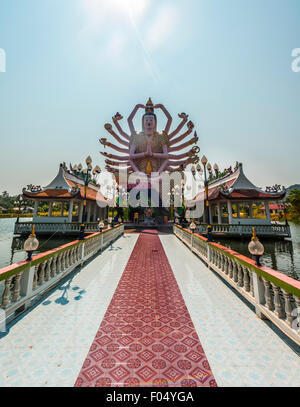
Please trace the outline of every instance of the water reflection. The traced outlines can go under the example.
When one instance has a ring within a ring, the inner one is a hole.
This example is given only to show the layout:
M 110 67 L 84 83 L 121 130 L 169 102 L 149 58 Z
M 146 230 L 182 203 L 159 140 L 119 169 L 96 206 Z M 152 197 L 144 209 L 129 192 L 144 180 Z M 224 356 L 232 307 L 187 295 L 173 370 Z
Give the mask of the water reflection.
M 267 240 L 261 239 L 265 249 L 265 253 L 261 258 L 261 263 L 273 269 L 281 272 L 295 279 L 300 280 L 300 225 L 291 224 L 292 240 Z M 248 248 L 249 239 L 241 240 L 235 239 L 217 238 L 216 240 L 225 246 L 242 254 L 250 258 L 251 258 Z

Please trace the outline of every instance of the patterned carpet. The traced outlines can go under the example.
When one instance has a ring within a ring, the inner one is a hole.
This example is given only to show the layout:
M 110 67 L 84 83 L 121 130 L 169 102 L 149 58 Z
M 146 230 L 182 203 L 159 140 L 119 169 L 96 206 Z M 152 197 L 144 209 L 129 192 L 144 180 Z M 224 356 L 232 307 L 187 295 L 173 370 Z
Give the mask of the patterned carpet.
M 216 382 L 196 332 L 194 326 L 159 238 L 155 230 L 144 230 L 139 237 L 102 322 L 76 381 L 75 387 L 116 387 L 120 386 L 193 387 L 216 387 Z

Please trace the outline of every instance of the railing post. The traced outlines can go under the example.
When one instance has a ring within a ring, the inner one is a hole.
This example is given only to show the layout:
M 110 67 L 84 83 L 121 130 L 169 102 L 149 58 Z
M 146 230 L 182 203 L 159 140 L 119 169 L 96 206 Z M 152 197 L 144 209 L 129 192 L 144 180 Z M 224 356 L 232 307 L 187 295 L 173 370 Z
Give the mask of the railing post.
M 254 297 L 257 304 L 264 304 L 265 300 L 264 288 L 264 284 L 261 278 L 254 272 L 253 273 L 250 269 L 250 272 L 252 272 L 253 288 L 254 293 Z M 265 315 L 262 313 L 258 307 L 255 307 L 256 315 L 261 319 L 267 319 Z
M 207 248 L 207 261 L 209 265 L 211 264 L 211 260 L 212 250 L 210 245 L 208 243 Z
M 80 258 L 81 260 L 81 266 L 83 265 L 84 255 L 85 247 L 85 243 L 82 243 L 81 246 Z

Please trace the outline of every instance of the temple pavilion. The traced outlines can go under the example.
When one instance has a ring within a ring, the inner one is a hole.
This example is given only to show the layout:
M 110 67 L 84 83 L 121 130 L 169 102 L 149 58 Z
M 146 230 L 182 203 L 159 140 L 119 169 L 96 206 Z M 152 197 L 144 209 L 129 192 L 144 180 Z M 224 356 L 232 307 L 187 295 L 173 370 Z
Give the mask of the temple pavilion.
M 223 225 L 229 225 L 265 226 L 272 225 L 270 212 L 269 203 L 283 200 L 286 194 L 285 188 L 279 188 L 263 190 L 255 185 L 248 179 L 244 173 L 242 163 L 237 163 L 234 169 L 229 168 L 224 175 L 220 175 L 218 169 L 215 170 L 215 176 L 210 169 L 208 181 L 208 196 L 207 198 L 209 210 L 210 224 Z M 193 202 L 202 201 L 206 201 L 205 191 L 204 187 L 197 195 Z M 207 211 L 204 210 L 203 217 L 199 220 L 207 224 Z M 285 234 L 289 236 L 289 229 Z
M 105 203 L 105 199 L 99 190 L 100 186 L 96 184 L 96 182 L 91 176 L 86 191 L 86 210 L 85 219 L 83 219 L 83 204 L 85 196 L 85 181 L 81 172 L 71 167 L 68 169 L 65 164 L 60 164 L 58 173 L 51 183 L 43 188 L 34 186 L 29 190 L 23 188 L 23 195 L 24 199 L 34 201 L 33 223 L 37 225 L 37 232 L 50 232 L 55 229 L 51 224 L 56 227 L 60 225 L 66 225 L 62 228 L 58 228 L 58 230 L 67 233 L 73 230 L 77 233 L 72 223 L 80 225 L 83 221 L 87 223 L 92 222 L 97 222 L 97 220 L 105 217 L 105 207 L 100 207 L 97 203 L 97 199 Z M 37 210 L 42 203 L 49 204 L 48 214 L 44 215 Z M 60 216 L 53 215 L 53 206 L 60 207 Z M 20 225 L 15 232 L 18 233 L 22 232 L 22 223 Z M 44 227 L 40 226 L 44 223 Z

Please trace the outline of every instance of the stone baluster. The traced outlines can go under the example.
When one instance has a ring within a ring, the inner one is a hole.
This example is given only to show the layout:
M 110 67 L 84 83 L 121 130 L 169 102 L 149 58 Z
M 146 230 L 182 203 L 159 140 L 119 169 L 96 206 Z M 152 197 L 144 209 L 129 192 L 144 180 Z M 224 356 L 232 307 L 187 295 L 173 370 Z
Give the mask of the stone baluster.
M 248 272 L 248 269 L 245 267 L 243 267 L 244 281 L 244 288 L 246 292 L 249 292 L 250 290 L 250 280 Z
M 238 270 L 238 285 L 241 287 L 243 287 L 243 272 L 242 267 L 239 263 L 237 266 Z
M 300 298 L 294 295 L 293 295 L 296 305 L 297 312 L 295 316 L 294 314 L 295 320 L 293 322 L 293 328 L 297 330 L 299 335 L 300 335 Z
M 291 301 L 291 294 L 286 291 L 282 289 L 283 294 L 285 302 L 285 308 L 286 320 L 287 324 L 291 327 L 294 319 L 294 317 L 292 314 L 293 308 L 292 310 Z
M 66 254 L 65 250 L 63 253 L 62 251 L 61 258 L 61 271 L 64 271 L 66 268 L 66 262 L 65 260 Z
M 70 266 L 70 251 L 69 248 L 66 252 L 65 259 L 66 268 L 67 270 Z
M 263 279 L 263 280 L 265 288 L 265 297 L 267 308 L 271 311 L 275 310 L 274 309 L 273 301 L 272 298 L 270 288 L 270 282 L 264 278 Z
M 56 270 L 56 274 L 59 274 L 61 271 L 61 263 L 62 253 L 59 253 L 57 256 Z
M 52 258 L 51 269 L 51 276 L 52 278 L 55 277 L 57 269 L 56 262 L 57 264 L 57 258 L 58 256 L 57 255 Z
M 250 292 L 251 296 L 255 297 L 253 296 L 255 296 L 254 291 L 253 276 L 253 271 L 249 270 L 250 282 Z
M 40 286 L 44 283 L 45 279 L 45 272 L 46 262 L 44 262 L 40 264 L 39 270 L 38 285 Z
M 75 247 L 73 247 L 72 252 L 72 264 L 74 265 L 76 262 L 76 256 L 77 248 Z
M 49 281 L 50 280 L 51 272 L 51 268 L 52 258 L 51 258 L 47 260 L 46 263 L 45 277 L 45 281 Z
M 15 275 L 14 280 L 14 285 L 12 295 L 12 302 L 16 302 L 21 298 L 20 293 L 20 281 L 22 273 L 19 273 Z
M 73 265 L 75 261 L 74 258 L 74 250 L 76 249 L 72 248 L 70 250 L 70 265 Z
M 221 253 L 219 252 L 217 252 L 217 266 L 219 270 L 221 267 Z
M 38 265 L 35 265 L 34 274 L 32 288 L 32 290 L 35 290 L 37 286 L 38 282 L 38 273 L 40 266 L 40 264 L 36 264 Z
M 5 309 L 10 305 L 11 301 L 11 285 L 12 277 L 11 277 L 5 280 L 5 287 L 2 298 L 2 303 L 1 307 L 4 309 Z
M 276 285 L 273 283 L 271 283 L 273 288 L 274 293 L 274 297 L 275 311 L 274 310 L 275 315 L 279 318 L 283 318 L 285 316 L 281 302 L 280 297 L 280 288 Z
M 212 246 L 211 248 L 211 262 L 214 266 L 216 262 L 216 252 L 213 248 Z M 201 243 L 201 248 L 202 250 L 201 250 L 204 255 L 203 251 L 203 249 L 202 244 Z
M 79 254 L 78 250 L 79 246 L 76 246 L 74 249 L 74 262 L 77 263 L 79 259 L 79 257 L 78 259 Z
M 230 260 L 225 254 L 224 257 L 224 270 L 226 275 L 229 275 L 229 266 Z
M 231 280 L 233 277 L 233 260 L 230 258 L 228 258 L 228 275 Z
M 236 284 L 238 281 L 238 271 L 237 264 L 233 259 L 233 279 Z

